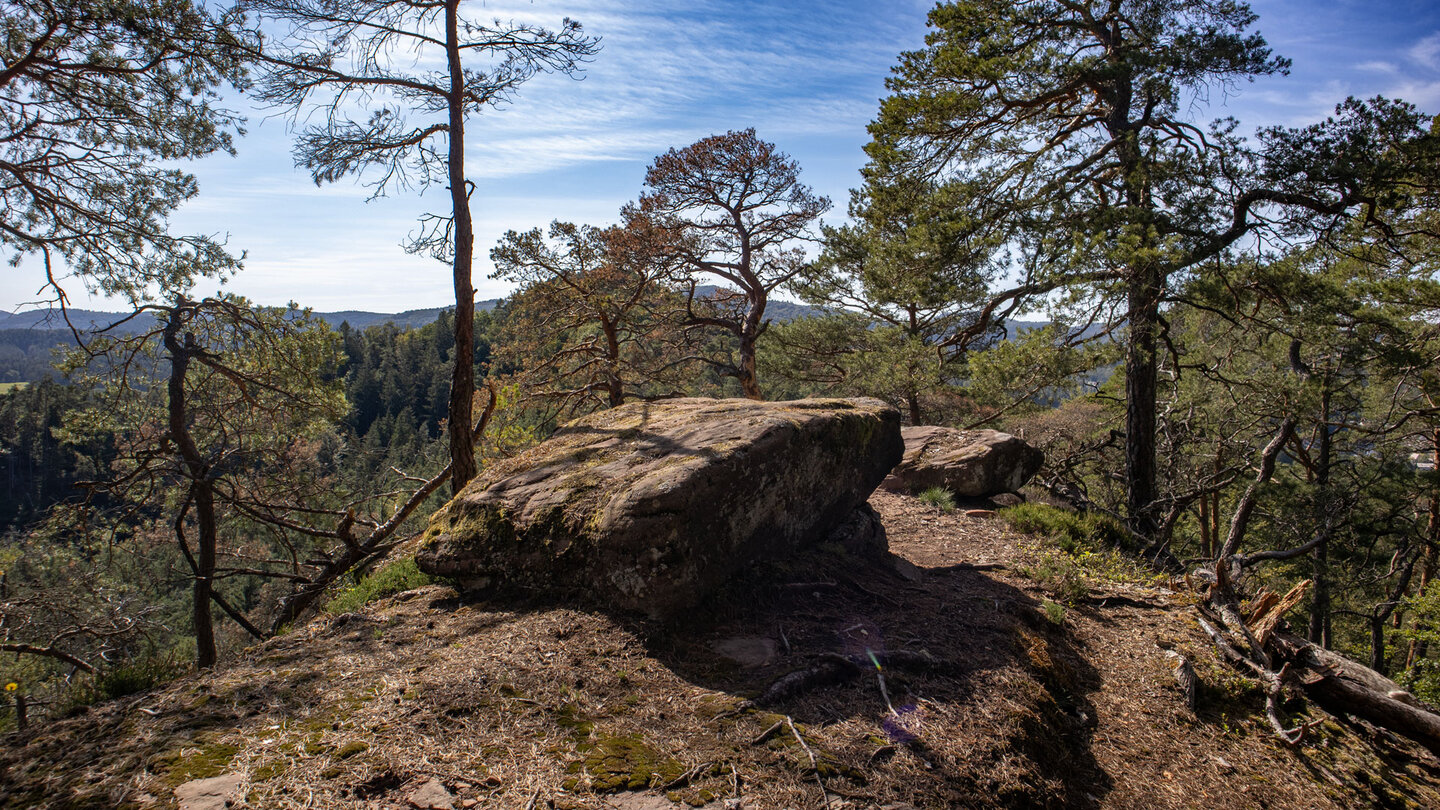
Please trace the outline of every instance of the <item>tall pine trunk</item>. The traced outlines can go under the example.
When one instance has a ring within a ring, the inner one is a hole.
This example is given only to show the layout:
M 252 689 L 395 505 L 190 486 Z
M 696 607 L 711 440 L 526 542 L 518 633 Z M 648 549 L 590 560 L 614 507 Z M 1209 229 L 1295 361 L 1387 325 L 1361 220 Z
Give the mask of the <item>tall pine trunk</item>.
M 452 206 L 454 248 L 452 269 L 456 307 L 454 330 L 455 337 L 454 360 L 448 411 L 449 450 L 452 463 L 451 490 L 456 495 L 477 472 L 474 452 L 473 420 L 474 364 L 474 290 L 472 282 L 473 245 L 474 237 L 464 165 L 464 78 L 458 28 L 458 0 L 447 0 L 445 9 L 446 45 L 450 83 L 448 101 L 448 172 Z
M 757 344 L 760 334 L 763 330 L 763 317 L 768 297 L 758 279 L 752 279 L 752 288 L 745 291 L 749 301 L 748 309 L 741 328 L 738 355 L 737 377 L 745 397 L 756 401 L 764 399 L 758 384 L 757 365 Z M 748 248 L 745 252 L 747 263 L 749 254 Z
M 1158 525 L 1154 505 L 1156 494 L 1156 469 L 1157 338 L 1161 282 L 1157 267 L 1143 265 L 1133 269 L 1128 294 L 1128 343 L 1126 357 L 1126 458 L 1125 477 L 1128 515 L 1131 530 L 1141 537 L 1154 539 Z
M 1308 640 L 1327 649 L 1331 647 L 1331 592 L 1328 559 L 1328 539 L 1319 544 L 1312 552 L 1312 576 L 1314 588 L 1308 627 Z M 1321 427 L 1318 444 L 1315 479 L 1318 503 L 1321 508 L 1327 507 L 1331 501 L 1329 496 L 1333 450 L 1332 434 L 1328 423 L 1331 406 L 1331 392 L 1328 379 L 1324 379 L 1320 403 Z M 1383 630 L 1378 627 L 1372 633 L 1372 649 L 1383 658 Z

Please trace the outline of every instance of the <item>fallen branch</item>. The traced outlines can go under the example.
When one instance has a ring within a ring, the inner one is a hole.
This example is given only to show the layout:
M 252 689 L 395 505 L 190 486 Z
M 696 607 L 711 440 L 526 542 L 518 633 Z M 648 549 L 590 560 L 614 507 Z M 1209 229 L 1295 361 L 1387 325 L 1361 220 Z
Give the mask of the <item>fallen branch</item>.
M 807 744 L 789 716 L 786 715 L 784 721 L 794 737 L 806 754 L 809 760 L 811 769 L 814 774 L 820 789 L 824 806 L 828 809 L 830 805 L 828 792 L 825 787 L 814 752 Z
M 659 788 L 662 791 L 671 791 L 687 785 L 696 777 L 706 770 L 712 767 L 713 763 L 707 761 L 693 767 L 688 770 L 675 779 Z
M 1283 701 L 1283 689 L 1288 670 L 1288 664 L 1277 671 L 1247 655 L 1241 653 L 1224 635 L 1220 630 L 1202 617 L 1198 619 L 1199 624 L 1211 638 L 1222 658 L 1233 666 L 1250 670 L 1266 687 L 1266 718 L 1277 736 L 1289 745 L 1295 745 L 1302 741 L 1308 730 L 1318 724 L 1319 720 L 1291 728 L 1286 727 L 1280 715 L 1280 706 Z
M 1193 714 L 1196 710 L 1198 694 L 1198 678 L 1192 666 L 1187 658 L 1178 652 L 1171 650 L 1165 654 L 1174 661 L 1173 676 L 1181 691 L 1188 709 Z

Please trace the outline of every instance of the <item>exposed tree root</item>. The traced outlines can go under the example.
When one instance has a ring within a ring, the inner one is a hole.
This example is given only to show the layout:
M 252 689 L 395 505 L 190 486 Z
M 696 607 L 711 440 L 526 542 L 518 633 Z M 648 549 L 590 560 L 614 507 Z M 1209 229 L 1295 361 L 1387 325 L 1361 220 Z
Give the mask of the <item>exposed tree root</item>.
M 770 684 L 761 695 L 746 703 L 746 707 L 771 705 L 823 686 L 844 682 L 858 677 L 870 668 L 882 673 L 886 668 L 910 671 L 924 671 L 941 666 L 943 662 L 923 652 L 897 650 L 886 652 L 875 651 L 847 656 L 833 653 L 823 654 L 813 666 L 786 674 Z

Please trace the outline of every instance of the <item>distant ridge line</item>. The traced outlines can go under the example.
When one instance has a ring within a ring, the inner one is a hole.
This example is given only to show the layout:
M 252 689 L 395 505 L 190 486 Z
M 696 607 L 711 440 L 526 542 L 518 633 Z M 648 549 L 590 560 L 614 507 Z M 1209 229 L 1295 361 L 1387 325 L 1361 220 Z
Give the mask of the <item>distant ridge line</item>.
M 351 328 L 362 329 L 390 322 L 401 328 L 417 328 L 434 322 L 441 312 L 453 307 L 436 307 L 403 311 L 399 313 L 382 313 L 359 310 L 349 310 L 313 313 L 335 329 L 347 321 Z M 59 309 L 35 309 L 16 313 L 0 312 L 0 330 L 16 329 L 69 330 Z M 83 331 L 106 328 L 128 317 L 129 313 L 70 308 L 68 312 L 70 322 Z M 493 310 L 503 299 L 476 301 L 477 310 L 486 311 Z M 124 332 L 133 332 L 146 327 L 142 324 L 154 322 L 137 319 L 126 325 Z

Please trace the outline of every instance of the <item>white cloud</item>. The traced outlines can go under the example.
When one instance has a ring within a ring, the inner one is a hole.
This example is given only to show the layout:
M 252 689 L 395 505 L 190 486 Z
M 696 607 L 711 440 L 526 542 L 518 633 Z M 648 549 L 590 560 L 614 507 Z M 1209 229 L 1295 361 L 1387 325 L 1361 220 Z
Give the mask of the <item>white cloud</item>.
M 1360 63 L 1355 66 L 1357 70 L 1374 73 L 1393 74 L 1399 72 L 1399 66 L 1389 61 L 1376 61 L 1369 61 Z
M 1410 59 L 1426 67 L 1436 70 L 1440 70 L 1440 31 L 1428 36 L 1421 40 L 1409 49 L 1408 54 Z
M 1417 106 L 1421 111 L 1433 114 L 1440 110 L 1440 78 L 1429 81 L 1408 81 L 1390 88 L 1384 93 L 1387 97 L 1401 99 Z

